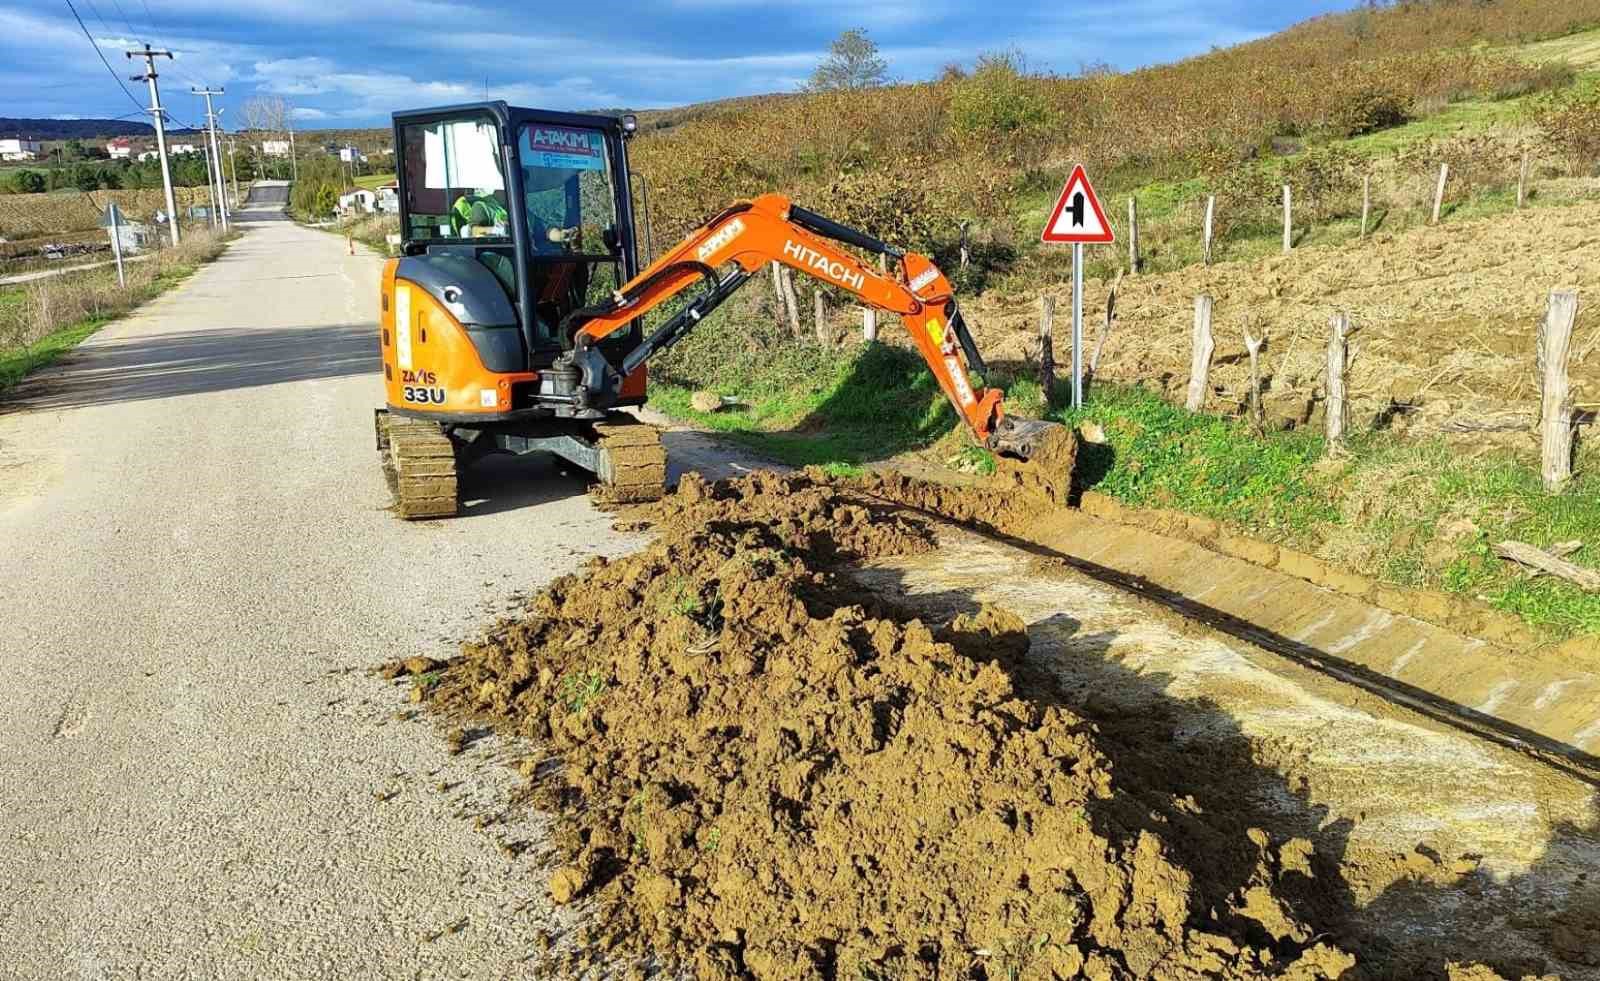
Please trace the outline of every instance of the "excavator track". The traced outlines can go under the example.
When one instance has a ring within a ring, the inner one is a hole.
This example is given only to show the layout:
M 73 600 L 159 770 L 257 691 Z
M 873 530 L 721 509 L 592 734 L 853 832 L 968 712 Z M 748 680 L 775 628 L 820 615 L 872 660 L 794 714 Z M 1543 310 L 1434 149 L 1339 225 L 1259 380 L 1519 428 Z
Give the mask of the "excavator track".
M 385 474 L 394 498 L 396 515 L 407 520 L 448 517 L 458 514 L 457 465 L 455 445 L 437 424 L 380 412 L 377 416 L 377 439 Z
M 665 493 L 666 471 L 666 452 L 657 429 L 620 414 L 594 426 L 599 462 L 596 475 L 599 479 L 591 488 L 591 495 L 598 503 L 609 504 L 643 503 L 660 499 Z

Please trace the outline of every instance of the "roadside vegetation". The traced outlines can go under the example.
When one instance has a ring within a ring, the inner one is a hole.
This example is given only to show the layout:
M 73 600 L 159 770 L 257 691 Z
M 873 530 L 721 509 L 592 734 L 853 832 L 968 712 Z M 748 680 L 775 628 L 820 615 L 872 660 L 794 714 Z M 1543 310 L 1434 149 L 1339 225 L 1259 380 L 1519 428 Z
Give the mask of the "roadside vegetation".
M 204 226 L 191 226 L 179 247 L 158 250 L 151 259 L 125 264 L 127 288 L 119 287 L 115 267 L 104 267 L 46 278 L 11 287 L 0 287 L 0 395 L 28 374 L 58 359 L 107 323 L 127 313 L 186 279 L 201 265 L 218 257 L 230 240 Z
M 780 188 L 816 210 L 937 257 L 966 296 L 991 292 L 991 301 L 1027 303 L 1068 276 L 1068 251 L 1038 246 L 1037 234 L 1071 165 L 1087 164 L 1120 232 L 1129 196 L 1138 201 L 1143 274 L 1199 264 L 1203 202 L 1217 196 L 1217 259 L 1252 260 L 1281 250 L 1281 186 L 1295 187 L 1297 247 L 1350 245 L 1360 234 L 1363 182 L 1372 182 L 1370 233 L 1391 233 L 1428 221 L 1440 164 L 1451 167 L 1443 217 L 1456 222 L 1512 209 L 1523 156 L 1530 153 L 1530 207 L 1558 206 L 1600 196 L 1600 83 L 1581 57 L 1600 22 L 1600 0 L 1513 0 L 1488 5 L 1438 0 L 1319 18 L 1272 37 L 1172 65 L 1123 74 L 1091 67 L 1071 78 L 1038 75 L 1016 52 L 998 52 L 924 85 L 848 87 L 738 102 L 645 130 L 633 157 L 650 179 L 657 239 L 671 241 L 734 197 Z M 1560 496 L 1545 494 L 1531 453 L 1365 431 L 1331 458 L 1317 433 L 1302 430 L 1257 436 L 1240 420 L 1185 412 L 1151 388 L 1097 386 L 1079 414 L 1053 408 L 1029 373 L 1022 380 L 993 373 L 1014 412 L 1100 426 L 1107 440 L 1084 451 L 1082 482 L 1133 506 L 1167 508 L 1212 517 L 1240 531 L 1296 547 L 1396 585 L 1439 589 L 1482 599 L 1555 636 L 1600 632 L 1600 599 L 1551 578 L 1527 579 L 1492 554 L 1491 543 L 1511 537 L 1540 546 L 1581 539 L 1574 562 L 1600 566 L 1600 485 L 1594 449 L 1581 449 L 1577 480 Z M 651 398 L 658 407 L 788 462 L 849 472 L 899 456 L 981 473 L 994 467 L 987 453 L 969 444 L 918 357 L 897 345 L 894 326 L 883 327 L 884 345 L 818 343 L 810 328 L 792 337 L 770 292 L 758 282 L 659 363 Z M 1089 276 L 1108 278 L 1127 263 L 1126 244 L 1090 250 Z M 697 412 L 689 400 L 702 389 L 736 401 L 716 413 Z

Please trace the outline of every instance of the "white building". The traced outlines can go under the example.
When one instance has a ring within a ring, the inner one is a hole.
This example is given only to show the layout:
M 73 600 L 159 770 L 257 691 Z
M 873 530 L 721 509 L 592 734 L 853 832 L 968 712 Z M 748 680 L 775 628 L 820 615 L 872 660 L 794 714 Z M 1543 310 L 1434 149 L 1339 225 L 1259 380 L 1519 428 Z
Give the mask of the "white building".
M 357 189 L 341 196 L 338 200 L 338 207 L 341 212 L 354 213 L 371 213 L 377 210 L 378 195 L 376 191 L 365 189 Z
M 127 159 L 134 153 L 134 146 L 132 140 L 127 137 L 117 137 L 107 142 L 105 146 L 108 156 L 113 159 Z
M 377 195 L 376 210 L 380 212 L 398 214 L 398 186 L 396 181 L 382 186 L 377 189 Z
M 340 160 L 345 163 L 356 163 L 365 162 L 366 158 L 364 154 L 357 148 L 353 146 L 340 147 L 339 154 Z
M 0 160 L 11 161 L 20 161 L 37 159 L 43 151 L 39 140 L 19 137 L 17 138 L 0 138 Z
M 270 157 L 288 157 L 291 152 L 290 142 L 286 140 L 267 140 L 262 142 L 261 149 L 263 154 Z
M 174 142 L 169 145 L 169 154 L 174 155 L 194 154 L 202 152 L 202 147 L 198 144 L 186 142 Z

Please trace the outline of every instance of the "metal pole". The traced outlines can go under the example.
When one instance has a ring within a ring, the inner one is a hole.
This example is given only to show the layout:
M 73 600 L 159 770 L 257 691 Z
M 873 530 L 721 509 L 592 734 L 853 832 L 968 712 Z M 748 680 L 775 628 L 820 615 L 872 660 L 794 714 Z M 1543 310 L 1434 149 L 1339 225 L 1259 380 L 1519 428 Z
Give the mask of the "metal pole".
M 233 193 L 232 202 L 233 206 L 237 207 L 239 203 L 239 193 L 237 176 L 236 153 L 236 148 L 235 143 L 231 138 L 228 142 L 229 148 L 229 165 L 232 177 Z
M 160 104 L 154 60 L 158 56 L 173 57 L 170 51 L 151 49 L 147 42 L 142 50 L 124 52 L 129 59 L 139 56 L 145 59 L 148 68 L 144 75 L 130 77 L 135 81 L 147 81 L 152 105 L 148 111 L 152 114 L 157 137 L 158 151 L 164 187 L 171 241 L 174 246 L 180 244 L 181 238 L 176 202 L 173 188 L 164 129 L 164 112 Z
M 126 288 L 122 251 L 120 243 L 120 213 L 116 204 L 113 200 L 108 207 L 108 215 L 110 220 L 111 238 L 118 279 L 120 288 Z
M 1072 320 L 1072 409 L 1082 408 L 1083 403 L 1083 253 L 1083 244 L 1073 243 L 1073 297 Z
M 295 148 L 294 133 L 292 126 L 292 117 L 293 107 L 289 107 L 285 120 L 289 138 L 291 162 L 291 180 L 296 182 L 298 178 L 297 169 L 297 156 Z

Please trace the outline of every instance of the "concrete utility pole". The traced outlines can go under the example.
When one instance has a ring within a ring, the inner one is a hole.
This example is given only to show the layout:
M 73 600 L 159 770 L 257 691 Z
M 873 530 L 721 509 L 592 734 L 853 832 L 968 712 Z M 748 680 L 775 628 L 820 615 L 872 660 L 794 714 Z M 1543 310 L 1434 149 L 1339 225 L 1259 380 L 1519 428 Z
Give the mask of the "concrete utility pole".
M 206 104 L 208 147 L 208 161 L 214 162 L 215 185 L 216 198 L 219 203 L 219 212 L 221 227 L 225 234 L 228 230 L 229 220 L 226 199 L 226 184 L 216 137 L 216 117 L 219 111 L 213 111 L 212 96 L 224 94 L 224 89 L 191 88 L 192 93 L 204 97 Z
M 236 147 L 235 142 L 231 137 L 228 141 L 229 153 L 229 166 L 231 174 L 233 191 L 232 204 L 235 208 L 240 204 L 237 174 L 236 157 Z
M 298 178 L 297 167 L 297 156 L 295 148 L 294 133 L 292 126 L 292 120 L 293 106 L 287 108 L 284 121 L 286 126 L 289 138 L 291 163 L 291 180 L 297 182 Z
M 148 111 L 152 114 L 157 137 L 158 151 L 164 188 L 171 242 L 175 246 L 181 243 L 181 237 L 176 203 L 172 182 L 164 126 L 164 111 L 160 103 L 155 66 L 155 57 L 174 57 L 170 51 L 152 49 L 147 42 L 141 50 L 125 51 L 127 58 L 143 57 L 146 62 L 147 70 L 143 75 L 130 76 L 130 80 L 147 82 L 152 104 Z

